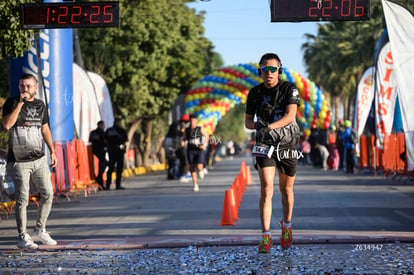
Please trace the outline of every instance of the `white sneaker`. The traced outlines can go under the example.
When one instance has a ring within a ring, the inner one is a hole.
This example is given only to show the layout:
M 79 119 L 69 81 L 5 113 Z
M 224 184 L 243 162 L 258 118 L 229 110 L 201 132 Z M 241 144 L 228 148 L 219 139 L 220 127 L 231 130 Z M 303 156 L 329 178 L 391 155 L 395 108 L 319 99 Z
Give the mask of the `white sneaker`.
M 49 233 L 45 231 L 45 229 L 41 230 L 35 230 L 33 235 L 32 237 L 34 241 L 40 243 L 48 245 L 55 245 L 58 243 L 50 237 Z
M 186 183 L 189 182 L 189 179 L 184 176 L 180 177 L 179 181 L 182 183 Z
M 207 168 L 204 168 L 203 171 L 206 176 L 208 173 L 208 172 Z
M 202 180 L 204 179 L 204 175 L 205 176 L 203 171 L 198 171 L 197 173 L 199 178 Z
M 21 236 L 17 244 L 18 249 L 19 248 L 26 249 L 38 249 L 38 245 L 35 243 L 34 242 L 32 238 L 31 238 L 29 234 L 26 233 Z
M 199 191 L 199 187 L 198 184 L 195 184 L 193 190 L 194 192 L 198 192 Z

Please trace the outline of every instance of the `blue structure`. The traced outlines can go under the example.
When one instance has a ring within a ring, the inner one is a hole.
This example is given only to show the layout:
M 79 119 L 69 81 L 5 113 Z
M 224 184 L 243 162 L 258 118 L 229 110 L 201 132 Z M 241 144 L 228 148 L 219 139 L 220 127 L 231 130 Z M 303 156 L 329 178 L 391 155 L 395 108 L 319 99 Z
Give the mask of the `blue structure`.
M 25 53 L 23 57 L 10 60 L 10 67 L 11 77 L 10 81 L 11 91 L 11 95 L 15 95 L 19 94 L 18 83 L 20 76 L 24 73 L 30 73 L 38 76 L 39 86 L 39 95 L 49 107 L 50 125 L 52 136 L 54 141 L 68 141 L 74 139 L 73 100 L 73 33 L 72 29 L 44 29 L 30 50 Z M 40 53 L 40 60 L 36 57 Z

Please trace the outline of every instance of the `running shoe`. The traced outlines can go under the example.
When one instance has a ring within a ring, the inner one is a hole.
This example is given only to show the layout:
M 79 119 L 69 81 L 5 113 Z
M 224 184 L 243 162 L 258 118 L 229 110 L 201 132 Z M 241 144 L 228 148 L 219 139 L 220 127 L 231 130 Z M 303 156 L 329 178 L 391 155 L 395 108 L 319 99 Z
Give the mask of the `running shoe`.
M 198 177 L 201 179 L 199 180 L 203 180 L 205 176 L 204 172 L 202 169 L 201 171 L 197 171 Z
M 281 237 L 280 238 L 280 242 L 281 246 L 283 249 L 287 249 L 291 246 L 293 241 L 293 237 L 291 227 L 288 228 L 284 226 L 283 219 L 280 221 L 280 225 L 282 229 Z
M 17 246 L 18 248 L 27 249 L 38 249 L 38 245 L 35 243 L 34 242 L 32 238 L 31 238 L 29 234 L 25 233 L 19 237 L 19 242 L 18 240 Z
M 33 235 L 32 236 L 33 241 L 35 242 L 44 244 L 49 245 L 55 245 L 58 243 L 53 239 L 52 239 L 48 232 L 44 229 L 40 230 L 35 230 Z
M 194 193 L 195 192 L 198 192 L 199 191 L 199 187 L 197 183 L 196 183 L 193 188 Z
M 273 243 L 271 236 L 267 234 L 263 234 L 265 235 L 262 235 L 262 238 L 259 245 L 258 250 L 259 253 L 269 253 L 271 252 L 271 248 Z

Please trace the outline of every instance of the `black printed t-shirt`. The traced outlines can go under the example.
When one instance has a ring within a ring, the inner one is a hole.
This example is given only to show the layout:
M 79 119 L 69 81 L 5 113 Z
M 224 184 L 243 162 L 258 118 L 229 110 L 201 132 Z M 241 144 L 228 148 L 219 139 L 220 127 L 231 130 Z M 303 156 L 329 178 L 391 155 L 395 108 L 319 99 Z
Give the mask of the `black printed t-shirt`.
M 188 127 L 187 129 L 186 127 L 186 132 L 185 136 L 188 143 L 187 144 L 187 148 L 190 150 L 201 150 L 200 148 L 200 144 L 201 146 L 203 140 L 203 136 L 201 133 L 201 128 L 202 127 L 198 126 L 194 128 Z
M 9 162 L 26 162 L 36 160 L 43 156 L 44 156 L 44 144 L 41 129 L 42 125 L 48 123 L 48 113 L 45 104 L 40 99 L 34 99 L 34 101 L 26 102 L 22 107 L 15 124 L 9 131 L 8 151 L 7 160 Z M 18 95 L 17 97 L 12 97 L 7 99 L 3 107 L 3 116 L 10 114 L 16 107 L 20 99 Z
M 290 82 L 279 80 L 278 84 L 274 87 L 269 89 L 265 87 L 264 82 L 252 88 L 249 92 L 246 103 L 246 114 L 254 115 L 256 114 L 258 120 L 270 123 L 280 120 L 285 115 L 287 106 L 291 104 L 300 104 L 300 99 L 299 92 L 296 86 Z

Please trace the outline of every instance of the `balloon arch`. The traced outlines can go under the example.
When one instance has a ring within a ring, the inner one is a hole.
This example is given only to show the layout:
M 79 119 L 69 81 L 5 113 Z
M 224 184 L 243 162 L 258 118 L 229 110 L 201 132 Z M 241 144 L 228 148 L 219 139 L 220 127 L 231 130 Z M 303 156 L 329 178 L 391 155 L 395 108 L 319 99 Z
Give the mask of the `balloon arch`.
M 216 125 L 225 114 L 232 108 L 239 104 L 245 104 L 249 90 L 262 81 L 257 72 L 258 64 L 240 64 L 232 66 L 224 67 L 217 70 L 210 75 L 204 77 L 200 80 L 186 93 L 185 100 L 185 114 L 193 113 L 197 115 L 200 125 L 205 128 L 210 135 L 214 133 Z M 311 127 L 313 128 L 328 129 L 331 122 L 331 113 L 326 99 L 319 87 L 313 82 L 305 78 L 296 72 L 285 67 L 284 73 L 280 75 L 281 79 L 294 83 L 298 87 L 301 99 L 297 114 L 297 121 L 302 125 L 304 135 L 309 136 Z

